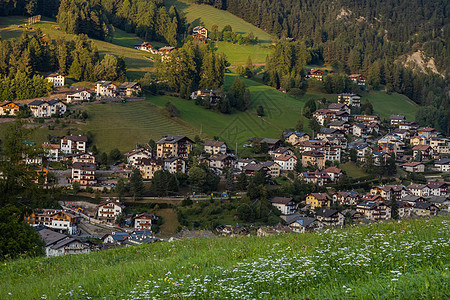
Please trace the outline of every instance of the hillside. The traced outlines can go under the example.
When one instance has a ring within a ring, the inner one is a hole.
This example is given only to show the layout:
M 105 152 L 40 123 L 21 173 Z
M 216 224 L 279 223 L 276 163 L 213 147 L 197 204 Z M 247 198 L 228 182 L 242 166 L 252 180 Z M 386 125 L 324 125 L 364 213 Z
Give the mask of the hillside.
M 244 35 L 246 35 L 251 31 L 259 40 L 258 45 L 239 45 L 226 42 L 216 42 L 217 50 L 226 54 L 229 61 L 232 65 L 240 65 L 245 64 L 248 56 L 250 55 L 254 64 L 261 64 L 265 63 L 266 56 L 271 52 L 269 48 L 274 38 L 272 35 L 230 13 L 213 7 L 208 5 L 200 5 L 178 0 L 164 0 L 166 7 L 173 6 L 185 14 L 187 21 L 191 23 L 195 26 L 201 25 L 206 26 L 209 30 L 215 23 L 221 31 L 226 25 L 231 25 L 234 32 Z
M 343 299 L 392 298 L 407 299 L 444 299 L 450 296 L 449 278 L 450 230 L 450 219 L 437 217 L 432 219 L 420 219 L 360 226 L 341 230 L 334 229 L 318 233 L 292 234 L 283 236 L 201 239 L 125 248 L 84 255 L 48 258 L 21 259 L 0 264 L 0 299 L 26 299 L 35 298 L 58 299 L 72 296 L 80 299 L 99 298 L 176 298 L 193 297 L 199 299 L 217 298 L 250 299 L 290 299 Z
M 270 87 L 245 78 L 241 78 L 250 90 L 252 100 L 250 109 L 245 112 L 238 112 L 228 115 L 214 112 L 195 105 L 194 101 L 187 101 L 179 98 L 157 97 L 148 97 L 149 101 L 158 106 L 163 107 L 169 99 L 179 110 L 181 114 L 181 119 L 187 122 L 212 137 L 217 136 L 224 140 L 234 149 L 237 142 L 239 149 L 251 137 L 264 137 L 279 138 L 283 130 L 289 128 L 294 128 L 299 118 L 305 99 L 298 99 L 280 92 Z M 227 87 L 231 85 L 235 79 L 235 75 L 227 74 L 225 78 L 225 86 Z M 262 117 L 257 116 L 256 109 L 258 105 L 263 105 L 266 116 Z
M 75 134 L 85 134 L 89 131 L 94 134 L 94 143 L 99 150 L 108 152 L 115 148 L 125 152 L 135 146 L 136 142 L 146 142 L 150 139 L 158 140 L 163 134 L 178 134 L 187 135 L 192 138 L 199 134 L 204 138 L 211 138 L 216 136 L 225 141 L 234 149 L 237 143 L 239 151 L 250 137 L 258 137 L 279 138 L 283 130 L 295 127 L 297 122 L 300 117 L 303 105 L 309 99 L 320 99 L 325 98 L 334 103 L 337 99 L 336 95 L 321 93 L 313 90 L 307 93 L 301 98 L 295 98 L 252 80 L 241 78 L 251 91 L 252 101 L 250 109 L 245 112 L 235 112 L 229 115 L 218 113 L 196 105 L 193 101 L 189 101 L 169 96 L 147 96 L 147 101 L 109 104 L 92 104 L 77 108 L 88 112 L 89 117 L 86 123 L 75 120 L 66 125 L 58 124 L 53 131 L 40 124 L 35 124 L 31 126 L 43 127 L 34 131 L 32 140 L 39 143 L 46 141 L 48 135 L 65 135 L 69 130 Z M 375 113 L 388 120 L 390 114 L 403 114 L 412 122 L 415 118 L 415 113 L 419 108 L 404 96 L 395 93 L 390 95 L 383 92 L 372 92 L 363 96 L 362 101 L 367 99 L 373 104 Z M 180 118 L 169 118 L 163 109 L 168 101 L 174 104 L 180 112 Z M 235 74 L 226 73 L 224 86 L 229 87 L 234 80 Z M 257 116 L 256 109 L 259 105 L 263 106 L 266 115 L 262 118 Z M 1 129 L 7 127 L 6 123 L 0 123 L 0 139 L 2 138 Z M 308 121 L 304 118 L 304 130 L 308 130 Z
M 137 36 L 115 28 L 113 41 L 109 42 L 92 39 L 99 51 L 100 56 L 111 54 L 119 56 L 123 54 L 127 65 L 127 75 L 130 80 L 137 79 L 143 76 L 147 72 L 151 72 L 153 69 L 153 62 L 146 57 L 152 56 L 148 53 L 134 49 L 133 45 L 142 41 Z M 26 17 L 10 16 L 8 17 L 0 17 L 0 35 L 2 39 L 18 38 L 23 34 L 24 28 L 19 28 L 18 25 L 24 25 L 27 21 Z M 50 38 L 55 39 L 62 37 L 68 40 L 72 39 L 76 35 L 64 33 L 62 30 L 57 30 L 58 24 L 51 19 L 47 18 L 43 18 L 43 21 L 30 26 L 32 29 L 41 28 L 43 33 L 48 35 Z M 29 35 L 33 33 L 33 31 L 28 30 Z M 160 46 L 162 45 L 157 43 L 155 44 Z
M 415 121 L 416 113 L 419 109 L 419 106 L 413 102 L 407 97 L 403 95 L 395 93 L 389 95 L 384 92 L 372 92 L 367 95 L 364 95 L 361 99 L 362 104 L 366 99 L 370 101 L 374 108 L 374 112 L 380 116 L 380 118 L 389 120 L 390 115 L 395 114 L 400 114 L 404 115 L 408 121 Z

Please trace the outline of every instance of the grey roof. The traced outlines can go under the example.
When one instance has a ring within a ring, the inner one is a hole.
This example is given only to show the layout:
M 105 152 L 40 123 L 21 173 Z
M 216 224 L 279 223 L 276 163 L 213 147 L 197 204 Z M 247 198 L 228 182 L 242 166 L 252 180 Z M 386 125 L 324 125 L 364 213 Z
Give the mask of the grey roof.
M 57 99 L 54 99 L 47 102 L 49 103 L 47 104 L 51 105 L 59 103 L 62 103 L 63 105 L 67 105 L 65 104 L 61 101 Z
M 193 141 L 191 140 L 185 136 L 175 135 L 164 135 L 160 140 L 156 142 L 157 144 L 170 143 L 176 143 L 185 138 L 191 142 Z
M 78 239 L 74 238 L 70 238 L 62 240 L 55 244 L 56 245 L 51 246 L 52 249 L 56 249 L 55 250 L 65 246 L 74 242 L 78 242 L 86 245 L 87 247 L 87 245 Z
M 48 102 L 46 102 L 42 100 L 35 100 L 33 101 L 27 105 L 31 106 L 40 106 L 47 103 Z
M 412 195 L 408 195 L 406 196 L 401 199 L 402 201 L 415 202 L 420 201 L 420 198 L 423 202 L 424 198 L 422 197 Z
M 44 242 L 46 246 L 56 243 L 64 239 L 68 238 L 68 236 L 48 229 L 43 229 L 39 231 L 38 232 L 41 238 Z
M 290 202 L 293 201 L 293 198 L 281 197 L 275 197 L 269 201 L 272 203 L 282 204 L 286 205 Z
M 431 198 L 428 201 L 432 203 L 437 203 L 441 204 L 449 200 L 445 197 L 441 197 L 435 196 Z
M 260 142 L 260 143 L 264 143 L 264 142 L 270 145 L 273 144 L 275 144 L 281 142 L 279 139 L 263 138 Z
M 117 88 L 122 89 L 132 88 L 139 85 L 137 82 L 125 82 L 123 83 Z
M 390 115 L 390 120 L 405 120 L 405 116 L 403 115 Z
M 333 209 L 329 209 L 323 208 L 319 210 L 316 213 L 316 215 L 324 217 L 328 217 L 327 218 L 332 216 L 337 213 L 338 213 L 338 211 Z
M 416 202 L 415 204 L 415 208 L 422 209 L 428 209 L 432 206 L 434 206 L 434 204 L 429 202 Z
M 439 160 L 434 163 L 436 166 L 436 164 L 439 165 L 443 165 L 450 164 L 450 158 L 443 158 Z
M 290 223 L 294 223 L 296 222 L 300 224 L 300 225 L 304 227 L 308 227 L 313 224 L 316 220 L 315 218 L 311 217 L 302 217 L 298 218 L 294 221 Z
M 204 146 L 219 147 L 223 146 L 224 144 L 225 146 L 225 142 L 221 141 L 205 141 Z

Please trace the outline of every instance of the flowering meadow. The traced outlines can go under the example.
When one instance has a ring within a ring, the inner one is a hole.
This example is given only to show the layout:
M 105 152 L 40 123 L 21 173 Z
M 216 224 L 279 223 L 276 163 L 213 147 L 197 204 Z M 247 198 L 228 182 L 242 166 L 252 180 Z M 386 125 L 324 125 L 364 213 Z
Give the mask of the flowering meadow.
M 204 299 L 329 299 L 450 299 L 450 218 L 431 218 L 351 227 L 346 229 L 329 229 L 324 232 L 267 237 L 218 238 L 160 243 L 133 248 L 126 248 L 86 255 L 45 259 L 26 259 L 4 263 L 0 270 L 0 299 L 42 298 L 47 299 L 162 299 L 181 298 Z

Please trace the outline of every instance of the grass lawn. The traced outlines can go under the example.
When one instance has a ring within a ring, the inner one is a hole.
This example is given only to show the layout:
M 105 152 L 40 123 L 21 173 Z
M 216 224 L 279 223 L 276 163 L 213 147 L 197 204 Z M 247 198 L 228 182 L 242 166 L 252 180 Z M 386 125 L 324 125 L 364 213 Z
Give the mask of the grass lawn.
M 258 65 L 265 64 L 266 56 L 270 54 L 270 49 L 267 45 L 263 47 L 258 44 L 256 45 L 244 45 L 234 44 L 227 42 L 216 42 L 215 45 L 218 52 L 223 52 L 232 66 L 246 65 L 248 56 L 250 56 L 252 60 L 252 63 Z
M 91 131 L 94 135 L 94 143 L 100 151 L 109 151 L 116 148 L 123 152 L 131 150 L 137 143 L 146 143 L 151 139 L 157 140 L 166 134 L 173 134 L 186 135 L 192 138 L 199 133 L 196 129 L 183 121 L 178 119 L 169 117 L 159 108 L 146 101 L 133 102 L 110 104 L 96 104 L 84 106 L 89 115 L 89 122 L 85 125 L 80 125 L 79 129 L 84 132 Z
M 368 175 L 364 170 L 353 163 L 352 162 L 348 162 L 344 164 L 341 164 L 341 168 L 349 177 L 356 178 L 360 178 Z
M 157 243 L 134 247 L 128 247 L 95 253 L 48 258 L 21 259 L 0 263 L 0 299 L 90 299 L 157 299 L 180 298 L 209 299 L 448 299 L 450 295 L 449 257 L 450 253 L 450 218 L 437 217 L 407 220 L 323 231 L 319 233 L 293 234 L 266 237 L 216 238 Z
M 127 65 L 127 75 L 131 81 L 140 78 L 146 72 L 151 72 L 153 69 L 153 63 L 147 57 L 153 56 L 149 53 L 134 49 L 133 45 L 142 41 L 136 35 L 127 33 L 115 27 L 114 39 L 110 42 L 103 41 L 92 39 L 97 47 L 101 56 L 106 54 L 123 55 Z M 16 16 L 10 16 L 8 17 L 0 17 L 0 35 L 2 39 L 18 38 L 23 34 L 24 28 L 18 28 L 17 24 L 24 24 L 28 18 Z M 61 37 L 68 39 L 73 39 L 75 35 L 66 33 L 60 30 L 54 29 L 59 25 L 54 20 L 47 18 L 43 18 L 43 21 L 30 26 L 33 28 L 41 28 L 43 33 L 54 39 Z M 156 46 L 160 46 L 163 44 L 155 43 Z M 28 31 L 29 35 L 33 33 L 33 31 Z
M 251 93 L 252 101 L 250 109 L 245 112 L 238 112 L 228 115 L 215 112 L 195 105 L 194 101 L 189 101 L 173 97 L 169 98 L 165 96 L 154 96 L 148 97 L 148 101 L 162 108 L 169 99 L 178 109 L 181 113 L 181 119 L 185 121 L 210 136 L 218 136 L 223 140 L 227 142 L 230 147 L 234 148 L 236 143 L 241 147 L 251 137 L 258 137 L 279 138 L 283 130 L 295 127 L 305 100 L 295 98 L 280 92 L 268 86 L 256 82 L 252 80 L 241 78 L 249 89 Z M 225 88 L 229 87 L 233 82 L 236 77 L 232 74 L 227 74 L 225 78 Z M 266 116 L 261 118 L 257 116 L 256 109 L 258 105 L 263 105 Z
M 202 5 L 189 3 L 181 0 L 164 0 L 166 7 L 175 6 L 180 11 L 184 13 L 188 22 L 193 24 L 195 26 L 202 25 L 210 29 L 214 24 L 218 25 L 219 30 L 221 30 L 227 25 L 231 25 L 233 32 L 245 35 L 252 31 L 255 36 L 263 43 L 271 44 L 274 37 L 268 33 L 232 14 L 226 11 L 215 8 L 209 5 Z
M 194 4 L 179 0 L 165 0 L 166 7 L 174 6 L 185 14 L 187 21 L 191 23 L 195 26 L 202 25 L 211 30 L 212 24 L 217 24 L 220 31 L 227 25 L 231 25 L 234 32 L 244 35 L 246 35 L 251 31 L 259 40 L 258 45 L 239 45 L 226 42 L 220 42 L 216 43 L 217 50 L 226 54 L 229 62 L 233 65 L 241 65 L 245 64 L 248 56 L 251 55 L 254 64 L 265 64 L 266 55 L 270 52 L 269 48 L 275 38 L 268 33 L 232 14 L 226 11 L 215 8 L 209 5 L 202 5 Z
M 389 116 L 393 114 L 400 114 L 405 115 L 407 121 L 415 121 L 415 115 L 419 108 L 419 106 L 413 102 L 407 97 L 401 94 L 393 93 L 390 95 L 384 92 L 371 92 L 367 95 L 363 95 L 361 99 L 362 104 L 366 99 L 370 101 L 374 108 L 374 112 L 379 115 L 381 119 L 385 119 L 389 120 Z

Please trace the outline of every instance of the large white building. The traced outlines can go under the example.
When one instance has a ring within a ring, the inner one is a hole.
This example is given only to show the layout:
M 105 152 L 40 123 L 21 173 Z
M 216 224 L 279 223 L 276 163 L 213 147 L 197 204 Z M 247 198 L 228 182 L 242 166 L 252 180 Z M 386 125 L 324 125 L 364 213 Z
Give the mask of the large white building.
M 40 100 L 36 100 L 28 104 L 29 109 L 31 110 L 31 115 L 32 113 L 33 117 L 40 118 L 48 118 L 54 116 L 52 115 L 57 115 L 61 116 L 62 115 L 67 111 L 67 107 L 64 103 L 57 99 L 53 99 L 55 100 L 46 101 Z
M 89 92 L 85 91 L 81 91 L 74 94 L 68 95 L 67 95 L 66 99 L 67 103 L 74 103 L 78 102 L 87 101 L 91 98 L 91 94 Z
M 79 152 L 86 152 L 87 141 L 88 141 L 86 136 L 77 136 L 69 135 L 71 136 L 66 136 L 61 139 L 61 151 L 65 154 L 73 154 Z
M 49 74 L 45 79 L 49 82 L 53 84 L 53 87 L 60 87 L 64 86 L 65 82 L 65 77 L 58 73 L 51 73 L 53 74 Z

